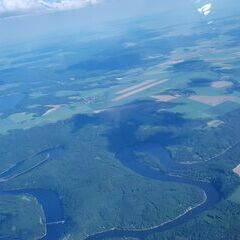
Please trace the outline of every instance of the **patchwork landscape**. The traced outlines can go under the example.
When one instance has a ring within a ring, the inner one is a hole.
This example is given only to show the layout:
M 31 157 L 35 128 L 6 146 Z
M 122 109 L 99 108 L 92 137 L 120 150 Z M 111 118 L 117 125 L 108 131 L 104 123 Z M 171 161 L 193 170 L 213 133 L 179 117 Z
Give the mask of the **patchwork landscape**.
M 14 47 L 0 47 L 0 154 L 1 158 L 0 171 L 0 239 L 42 240 L 121 239 L 135 240 L 190 239 L 199 240 L 240 239 L 240 53 L 240 16 L 233 16 L 225 19 L 217 19 L 211 24 L 202 23 L 185 24 L 163 27 L 158 17 L 128 23 L 128 28 L 121 22 L 115 27 L 109 26 L 101 40 L 93 34 L 69 36 L 60 41 L 55 40 L 35 49 L 36 42 L 22 43 Z

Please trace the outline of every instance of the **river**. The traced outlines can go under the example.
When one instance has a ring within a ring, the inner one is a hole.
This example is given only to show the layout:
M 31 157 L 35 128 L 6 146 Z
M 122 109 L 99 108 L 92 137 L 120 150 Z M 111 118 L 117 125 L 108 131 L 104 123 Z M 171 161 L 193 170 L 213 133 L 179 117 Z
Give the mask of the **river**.
M 124 166 L 130 169 L 139 175 L 151 179 L 162 181 L 174 182 L 180 184 L 188 184 L 199 188 L 204 192 L 205 198 L 198 206 L 187 211 L 174 219 L 153 228 L 141 230 L 117 230 L 117 229 L 99 233 L 87 237 L 86 240 L 96 240 L 123 237 L 134 237 L 139 239 L 143 239 L 152 234 L 168 230 L 185 223 L 199 215 L 205 211 L 211 209 L 222 199 L 218 192 L 210 183 L 193 180 L 189 178 L 171 175 L 171 170 L 183 170 L 191 166 L 174 163 L 169 156 L 167 151 L 156 143 L 143 144 L 139 143 L 138 145 L 126 148 L 117 153 L 116 156 Z M 46 225 L 47 231 L 46 235 L 41 240 L 59 240 L 60 237 L 64 232 L 65 225 L 63 208 L 60 200 L 57 194 L 53 191 L 40 189 L 23 189 L 11 191 L 8 193 L 17 194 L 29 194 L 35 197 L 41 205 L 44 211 L 46 219 Z M 161 163 L 166 167 L 167 172 L 160 171 L 138 161 L 133 151 L 139 151 L 151 154 L 161 159 Z M 38 154 L 49 154 L 59 148 L 60 146 L 45 150 Z

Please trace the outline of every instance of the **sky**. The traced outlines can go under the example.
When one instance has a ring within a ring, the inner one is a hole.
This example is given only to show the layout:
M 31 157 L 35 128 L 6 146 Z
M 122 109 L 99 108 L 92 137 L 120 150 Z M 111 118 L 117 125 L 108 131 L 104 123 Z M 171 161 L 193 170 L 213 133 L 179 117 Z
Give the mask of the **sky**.
M 202 19 L 207 21 L 214 16 L 218 17 L 222 14 L 226 14 L 231 15 L 233 10 L 240 13 L 240 0 L 0 0 L 0 45 L 4 42 L 19 41 L 34 38 L 45 35 L 52 34 L 64 34 L 69 32 L 89 30 L 95 28 L 102 28 L 105 22 L 115 23 L 114 22 L 127 19 L 131 21 L 142 16 L 148 16 L 159 15 L 163 24 L 170 23 L 168 24 L 181 23 L 190 23 Z
M 172 7 L 177 8 L 182 7 L 178 0 L 105 0 L 61 0 L 57 1 L 37 0 L 0 0 L 0 42 L 13 40 L 36 37 L 44 34 L 57 33 L 65 34 L 67 32 L 86 30 L 103 27 L 105 21 L 110 23 L 127 19 L 135 19 L 139 16 L 158 14 L 168 11 L 175 12 Z M 190 0 L 181 0 L 181 1 L 186 3 Z

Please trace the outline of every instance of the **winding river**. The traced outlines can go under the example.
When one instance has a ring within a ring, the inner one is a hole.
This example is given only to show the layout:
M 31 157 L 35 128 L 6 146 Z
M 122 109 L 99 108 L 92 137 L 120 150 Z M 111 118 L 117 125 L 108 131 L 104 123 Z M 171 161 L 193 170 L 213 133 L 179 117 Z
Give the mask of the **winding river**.
M 167 151 L 156 143 L 146 143 L 140 144 L 125 148 L 115 155 L 123 165 L 138 174 L 147 178 L 162 181 L 174 182 L 180 184 L 189 184 L 198 187 L 204 192 L 205 198 L 201 203 L 194 208 L 189 209 L 183 214 L 156 227 L 142 230 L 118 230 L 116 229 L 91 235 L 85 239 L 88 240 L 96 240 L 123 237 L 132 237 L 140 239 L 143 239 L 152 234 L 165 231 L 185 223 L 207 210 L 211 209 L 222 199 L 218 192 L 210 183 L 193 180 L 189 178 L 171 175 L 171 171 L 185 169 L 191 166 L 183 165 L 172 162 Z M 22 189 L 8 192 L 14 194 L 29 194 L 35 197 L 41 205 L 45 214 L 46 220 L 46 234 L 41 240 L 59 240 L 60 236 L 63 234 L 65 225 L 63 209 L 61 202 L 57 194 L 49 190 L 35 189 Z M 38 166 L 49 160 L 52 153 L 62 147 L 57 146 L 56 147 L 44 150 L 33 156 L 43 155 L 43 160 L 34 166 L 19 174 L 15 175 L 13 173 L 18 166 L 14 166 L 0 175 L 6 180 L 8 176 L 12 176 L 9 179 L 16 177 L 33 170 Z M 139 162 L 134 153 L 135 151 L 144 152 L 155 156 L 156 157 L 161 159 L 161 163 L 166 167 L 167 171 L 165 172 L 150 167 L 143 163 Z
M 37 199 L 38 202 L 41 206 L 44 212 L 45 217 L 46 221 L 46 234 L 39 239 L 44 240 L 59 240 L 64 232 L 65 222 L 64 217 L 64 213 L 62 204 L 57 193 L 53 191 L 44 189 L 15 189 L 17 190 L 1 191 L 0 194 L 11 194 L 15 195 L 24 194 L 30 195 Z M 58 151 L 63 149 L 62 145 L 58 145 L 51 148 L 45 149 L 35 154 L 24 160 L 20 161 L 16 164 L 0 174 L 0 182 L 6 182 L 16 178 L 25 174 L 31 171 L 45 163 L 51 159 Z M 36 157 L 40 157 L 39 161 L 32 166 L 26 168 L 20 171 L 19 170 L 27 160 L 30 160 Z
M 188 178 L 177 176 L 170 175 L 172 170 L 178 170 L 185 169 L 189 166 L 179 164 L 172 162 L 167 151 L 157 144 L 153 143 L 147 144 L 139 144 L 130 148 L 127 148 L 117 154 L 117 158 L 121 161 L 122 164 L 136 173 L 147 178 L 152 179 L 163 181 L 174 182 L 180 184 L 189 184 L 197 187 L 203 190 L 204 194 L 206 198 L 198 205 L 194 208 L 189 209 L 184 213 L 174 219 L 164 223 L 156 227 L 151 228 L 142 230 L 120 230 L 116 229 L 92 235 L 86 238 L 86 240 L 96 240 L 113 238 L 126 237 L 133 237 L 139 239 L 144 239 L 148 236 L 155 233 L 162 232 L 168 230 L 185 223 L 199 215 L 203 212 L 207 210 L 211 209 L 222 199 L 219 193 L 210 183 L 206 182 L 196 181 Z M 134 154 L 134 151 L 144 152 L 158 157 L 168 170 L 168 173 L 151 168 L 151 167 L 139 162 Z

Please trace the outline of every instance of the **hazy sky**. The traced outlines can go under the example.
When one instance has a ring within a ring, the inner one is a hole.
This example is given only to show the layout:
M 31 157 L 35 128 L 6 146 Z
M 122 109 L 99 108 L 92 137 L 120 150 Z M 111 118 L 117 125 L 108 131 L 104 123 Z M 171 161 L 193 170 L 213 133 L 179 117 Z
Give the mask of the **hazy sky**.
M 189 22 L 201 19 L 209 18 L 223 14 L 227 14 L 231 15 L 233 11 L 240 13 L 240 0 L 57 0 L 0 0 L 0 43 L 27 39 L 55 33 L 64 34 L 68 32 L 86 30 L 97 28 L 103 26 L 103 22 L 112 22 L 123 19 L 135 19 L 139 16 L 148 16 L 157 15 L 162 16 L 162 20 L 165 24 L 166 21 L 179 23 L 180 22 Z

